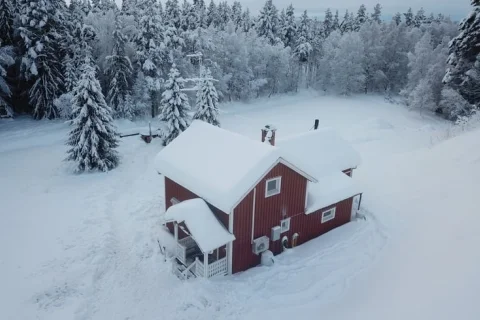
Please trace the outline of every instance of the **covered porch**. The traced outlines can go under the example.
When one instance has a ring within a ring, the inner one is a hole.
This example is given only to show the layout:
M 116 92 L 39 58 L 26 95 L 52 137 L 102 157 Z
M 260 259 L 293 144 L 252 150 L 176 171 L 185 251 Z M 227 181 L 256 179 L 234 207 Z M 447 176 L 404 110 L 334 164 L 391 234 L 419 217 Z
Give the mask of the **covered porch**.
M 173 272 L 181 278 L 186 278 L 192 276 L 209 278 L 215 276 L 228 274 L 229 266 L 228 248 L 235 237 L 227 231 L 223 225 L 217 219 L 203 199 L 198 198 L 181 202 L 170 207 L 165 214 L 165 218 L 167 222 L 172 222 L 174 227 L 174 237 L 176 245 L 174 251 L 176 261 L 172 267 Z

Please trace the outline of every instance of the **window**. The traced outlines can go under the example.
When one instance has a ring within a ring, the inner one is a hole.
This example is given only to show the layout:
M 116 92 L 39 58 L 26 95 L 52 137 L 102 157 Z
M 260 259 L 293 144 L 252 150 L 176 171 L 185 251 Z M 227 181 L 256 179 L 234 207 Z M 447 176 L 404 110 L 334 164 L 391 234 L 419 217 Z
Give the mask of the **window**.
M 335 207 L 333 208 L 323 212 L 322 213 L 321 223 L 323 223 L 331 220 L 335 218 L 335 212 L 336 208 Z
M 171 204 L 174 205 L 180 203 L 180 202 L 177 198 L 173 197 L 170 199 Z
M 290 230 L 290 218 L 288 218 L 281 221 L 281 233 L 282 233 L 286 232 Z
M 265 197 L 268 197 L 279 194 L 280 193 L 281 185 L 281 177 L 275 177 L 277 178 L 270 179 L 266 181 L 266 190 Z

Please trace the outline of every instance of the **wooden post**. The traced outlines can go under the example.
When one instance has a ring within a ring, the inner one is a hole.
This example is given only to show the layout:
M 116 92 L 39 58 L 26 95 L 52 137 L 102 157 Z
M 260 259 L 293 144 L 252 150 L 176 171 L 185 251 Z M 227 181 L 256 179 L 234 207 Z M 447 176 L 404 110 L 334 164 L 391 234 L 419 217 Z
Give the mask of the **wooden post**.
M 204 255 L 204 277 L 207 278 L 208 278 L 208 252 L 205 252 Z
M 317 130 L 319 126 L 319 119 L 315 119 L 314 126 L 314 130 Z
M 175 242 L 178 243 L 178 224 L 175 220 L 174 222 L 174 232 Z

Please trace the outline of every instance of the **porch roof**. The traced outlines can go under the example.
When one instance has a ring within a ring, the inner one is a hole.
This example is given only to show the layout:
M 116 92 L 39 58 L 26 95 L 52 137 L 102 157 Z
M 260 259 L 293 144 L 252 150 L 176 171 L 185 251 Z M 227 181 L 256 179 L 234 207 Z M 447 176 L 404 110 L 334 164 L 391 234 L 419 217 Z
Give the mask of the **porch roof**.
M 171 221 L 175 221 L 179 223 L 184 222 L 193 238 L 203 253 L 209 252 L 226 244 L 236 239 L 235 236 L 228 232 L 225 227 L 221 224 L 203 199 L 199 198 L 194 198 L 196 199 L 187 200 L 171 206 L 165 213 L 165 219 Z

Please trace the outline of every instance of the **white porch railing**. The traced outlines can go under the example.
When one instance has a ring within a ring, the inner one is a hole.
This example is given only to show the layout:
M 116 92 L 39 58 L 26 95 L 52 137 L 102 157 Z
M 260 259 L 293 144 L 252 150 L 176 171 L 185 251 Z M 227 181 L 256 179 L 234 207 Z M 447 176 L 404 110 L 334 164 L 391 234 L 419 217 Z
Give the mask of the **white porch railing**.
M 209 264 L 208 266 L 207 273 L 207 277 L 209 278 L 218 275 L 226 275 L 228 271 L 227 259 L 226 257 L 224 258 L 216 261 Z M 195 262 L 196 266 L 195 267 L 194 274 L 199 277 L 204 277 L 205 275 L 205 267 L 203 263 L 201 261 L 197 259 Z

